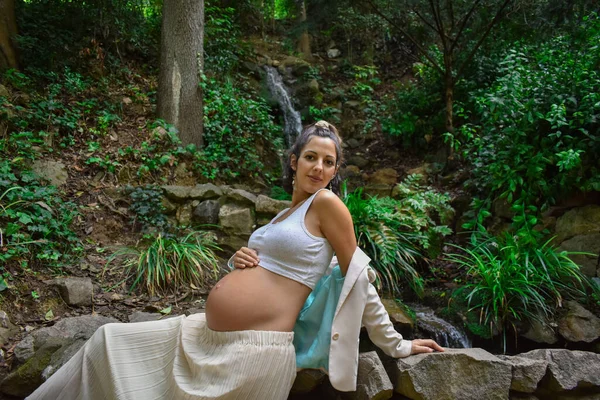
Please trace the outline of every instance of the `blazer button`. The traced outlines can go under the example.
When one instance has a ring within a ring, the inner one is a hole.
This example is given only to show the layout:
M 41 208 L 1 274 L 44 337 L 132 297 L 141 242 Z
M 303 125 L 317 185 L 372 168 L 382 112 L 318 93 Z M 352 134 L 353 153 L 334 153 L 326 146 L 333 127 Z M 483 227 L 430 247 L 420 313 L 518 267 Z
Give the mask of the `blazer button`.
M 338 340 L 339 336 L 339 333 L 335 333 L 332 337 L 333 340 Z

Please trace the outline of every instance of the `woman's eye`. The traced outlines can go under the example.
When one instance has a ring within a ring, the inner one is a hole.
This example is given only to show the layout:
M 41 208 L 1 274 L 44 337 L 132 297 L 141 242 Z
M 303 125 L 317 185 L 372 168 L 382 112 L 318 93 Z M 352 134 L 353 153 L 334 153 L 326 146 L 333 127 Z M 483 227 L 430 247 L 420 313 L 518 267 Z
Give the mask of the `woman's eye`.
M 328 165 L 333 166 L 334 164 L 334 162 L 332 161 L 328 161 Z
M 308 154 L 305 158 L 308 160 L 312 160 L 313 158 L 313 156 L 309 155 Z

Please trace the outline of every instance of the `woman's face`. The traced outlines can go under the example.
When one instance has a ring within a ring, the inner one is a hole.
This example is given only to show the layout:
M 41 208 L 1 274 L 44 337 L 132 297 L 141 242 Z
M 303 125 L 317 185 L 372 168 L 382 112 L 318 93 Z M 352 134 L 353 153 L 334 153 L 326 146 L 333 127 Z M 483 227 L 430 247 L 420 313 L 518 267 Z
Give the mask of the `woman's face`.
M 301 151 L 297 160 L 294 154 L 291 157 L 291 164 L 292 168 L 296 173 L 295 186 L 295 190 L 309 194 L 313 194 L 318 190 L 327 186 L 338 170 L 335 144 L 332 139 L 317 136 L 313 136 L 307 143 Z

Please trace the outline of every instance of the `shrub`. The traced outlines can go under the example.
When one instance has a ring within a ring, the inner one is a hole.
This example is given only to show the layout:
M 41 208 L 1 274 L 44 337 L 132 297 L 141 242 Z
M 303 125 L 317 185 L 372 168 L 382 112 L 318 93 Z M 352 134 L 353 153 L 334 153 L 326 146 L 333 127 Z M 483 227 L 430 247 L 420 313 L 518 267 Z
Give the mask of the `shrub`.
M 488 327 L 491 335 L 496 331 L 502 332 L 504 345 L 506 350 L 506 329 L 510 327 L 516 330 L 516 325 L 519 321 L 538 319 L 552 315 L 555 309 L 561 307 L 564 298 L 580 298 L 585 296 L 587 287 L 593 288 L 592 284 L 581 272 L 578 266 L 568 257 L 570 253 L 557 251 L 548 241 L 539 241 L 538 236 L 521 231 L 514 234 L 508 232 L 496 237 L 482 232 L 472 237 L 472 247 L 467 248 L 453 246 L 461 252 L 448 254 L 447 259 L 465 269 L 468 281 L 464 286 L 454 292 L 453 297 L 466 300 L 470 311 L 476 311 L 480 316 L 480 324 Z
M 139 248 L 125 248 L 114 253 L 107 262 L 105 269 L 119 256 L 135 256 L 126 261 L 124 267 L 125 280 L 132 278 L 131 291 L 141 284 L 150 295 L 157 293 L 165 293 L 170 290 L 176 292 L 181 288 L 186 287 L 207 288 L 208 278 L 217 279 L 219 271 L 219 266 L 214 251 L 220 249 L 217 245 L 213 236 L 206 232 L 195 231 L 181 237 L 160 233 L 154 238 L 148 236 L 144 238 L 152 240 Z
M 506 54 L 498 70 L 498 76 L 490 87 L 471 92 L 471 102 L 464 106 L 473 111 L 472 123 L 464 125 L 449 137 L 453 145 L 472 166 L 472 179 L 470 183 L 477 191 L 492 199 L 500 197 L 512 203 L 519 199 L 524 203 L 542 209 L 576 190 L 587 191 L 600 189 L 600 170 L 597 163 L 597 155 L 600 150 L 599 122 L 597 117 L 600 104 L 600 77 L 597 66 L 600 62 L 600 54 L 597 50 L 597 44 L 600 39 L 600 19 L 593 14 L 583 22 L 576 34 L 559 36 L 539 45 L 526 45 L 517 42 Z
M 139 187 L 127 187 L 131 201 L 129 209 L 134 213 L 133 224 L 139 223 L 143 228 L 152 227 L 164 230 L 168 225 L 168 221 L 164 213 L 164 207 L 162 204 L 162 192 L 159 187 L 152 185 L 147 185 Z
M 253 97 L 229 83 L 222 83 L 206 76 L 202 83 L 204 91 L 204 148 L 196 154 L 195 167 L 199 173 L 209 179 L 219 178 L 225 180 L 240 178 L 261 178 L 270 183 L 279 175 L 279 155 L 282 151 L 283 137 L 281 130 L 273 121 L 273 117 L 269 113 L 269 107 L 263 99 Z M 274 165 L 276 170 L 268 170 L 267 165 Z
M 452 232 L 447 226 L 438 224 L 435 220 L 447 221 L 454 210 L 447 204 L 448 197 L 435 192 L 431 189 L 421 187 L 416 181 L 420 178 L 414 174 L 399 185 L 400 200 L 387 197 L 379 198 L 375 197 L 363 198 L 362 190 L 344 194 L 344 201 L 352 216 L 358 245 L 366 251 L 372 259 L 379 278 L 379 287 L 383 286 L 394 293 L 399 291 L 399 282 L 406 282 L 417 295 L 422 294 L 424 283 L 416 268 L 419 263 L 425 260 L 424 254 L 431 251 L 433 243 L 440 241 L 442 237 Z
M 6 265 L 10 260 L 20 262 L 21 266 L 25 266 L 34 261 L 58 267 L 69 256 L 82 250 L 79 240 L 70 227 L 73 220 L 78 214 L 77 207 L 74 203 L 62 201 L 54 186 L 42 186 L 37 177 L 30 171 L 15 168 L 11 162 L 3 160 L 0 164 L 0 241 L 0 265 Z

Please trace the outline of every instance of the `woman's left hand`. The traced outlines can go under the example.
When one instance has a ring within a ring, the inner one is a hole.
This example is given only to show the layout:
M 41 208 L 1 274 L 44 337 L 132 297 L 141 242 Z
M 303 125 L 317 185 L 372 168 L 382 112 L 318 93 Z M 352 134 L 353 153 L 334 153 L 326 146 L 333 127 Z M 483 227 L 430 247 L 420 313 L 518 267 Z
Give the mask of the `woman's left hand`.
M 445 350 L 440 346 L 433 340 L 429 339 L 413 339 L 412 344 L 411 355 L 423 353 L 431 353 L 434 351 L 442 352 Z

